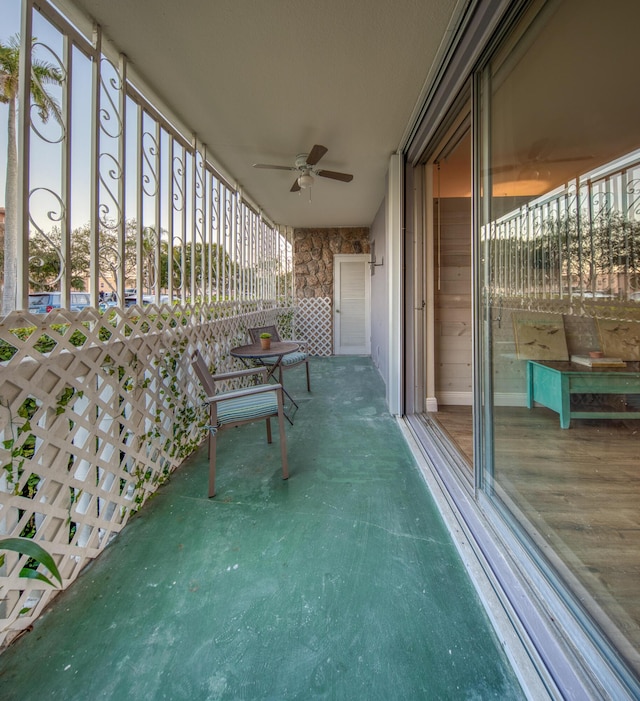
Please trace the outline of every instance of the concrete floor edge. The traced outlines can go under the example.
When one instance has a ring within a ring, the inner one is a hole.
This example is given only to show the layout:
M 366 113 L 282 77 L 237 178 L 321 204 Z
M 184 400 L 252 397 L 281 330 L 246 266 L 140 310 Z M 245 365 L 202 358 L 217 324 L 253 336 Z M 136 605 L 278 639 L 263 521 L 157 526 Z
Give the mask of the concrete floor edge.
M 481 555 L 472 544 L 465 525 L 456 513 L 427 457 L 416 440 L 410 428 L 402 417 L 396 417 L 401 431 L 436 504 L 470 578 L 525 695 L 532 701 L 542 701 L 542 699 L 560 699 L 564 698 L 544 669 L 544 665 L 531 645 L 524 638 L 524 633 L 517 630 L 513 618 L 508 612 L 508 604 L 497 590 L 497 584 L 492 581 L 489 575 L 490 568 L 488 562 L 481 562 Z

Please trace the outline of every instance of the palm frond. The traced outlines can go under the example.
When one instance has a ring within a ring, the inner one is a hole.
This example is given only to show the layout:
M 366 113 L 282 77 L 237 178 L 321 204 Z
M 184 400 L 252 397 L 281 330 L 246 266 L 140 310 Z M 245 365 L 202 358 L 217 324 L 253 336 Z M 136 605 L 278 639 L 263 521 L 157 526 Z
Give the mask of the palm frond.
M 30 90 L 33 102 L 37 109 L 41 119 L 45 122 L 52 116 L 58 123 L 62 124 L 62 111 L 57 100 L 48 91 L 44 86 L 49 85 L 61 85 L 65 78 L 63 71 L 54 64 L 36 58 L 32 60 Z M 12 35 L 6 44 L 0 43 L 0 102 L 6 103 L 16 98 L 19 84 L 20 49 L 21 49 L 19 35 Z

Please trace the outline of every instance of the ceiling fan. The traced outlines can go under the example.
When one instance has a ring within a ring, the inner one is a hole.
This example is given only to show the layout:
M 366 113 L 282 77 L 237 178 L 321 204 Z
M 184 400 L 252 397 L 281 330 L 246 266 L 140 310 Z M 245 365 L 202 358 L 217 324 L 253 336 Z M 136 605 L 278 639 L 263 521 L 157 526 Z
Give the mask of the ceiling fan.
M 551 144 L 549 138 L 543 138 L 533 143 L 527 154 L 517 162 L 492 167 L 491 172 L 495 174 L 513 171 L 519 171 L 519 177 L 524 177 L 527 175 L 538 178 L 547 173 L 553 164 L 565 164 L 573 162 L 586 161 L 593 159 L 593 155 L 575 156 L 569 156 L 557 158 L 549 158 L 545 155 L 550 149 Z
M 291 188 L 290 192 L 297 192 L 303 189 L 310 188 L 314 183 L 314 175 L 344 182 L 349 182 L 353 179 L 353 175 L 345 173 L 321 169 L 315 167 L 322 157 L 327 153 L 328 149 L 321 145 L 315 144 L 308 154 L 299 154 L 296 158 L 294 166 L 287 166 L 267 164 L 253 164 L 255 168 L 271 169 L 295 171 L 299 172 Z

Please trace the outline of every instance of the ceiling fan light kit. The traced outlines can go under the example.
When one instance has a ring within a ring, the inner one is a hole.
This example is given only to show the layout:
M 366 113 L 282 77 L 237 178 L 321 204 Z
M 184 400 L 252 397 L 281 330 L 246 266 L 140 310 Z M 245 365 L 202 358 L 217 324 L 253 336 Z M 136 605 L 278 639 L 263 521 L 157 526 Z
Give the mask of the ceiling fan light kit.
M 305 172 L 296 180 L 300 188 L 305 189 L 311 187 L 314 183 L 314 179 L 312 175 L 311 176 L 309 172 Z
M 314 184 L 315 180 L 314 175 L 343 182 L 350 182 L 353 178 L 352 174 L 335 171 L 324 170 L 315 168 L 320 159 L 327 153 L 328 149 L 321 145 L 315 144 L 308 154 L 298 154 L 296 158 L 294 166 L 287 166 L 267 164 L 254 164 L 255 168 L 297 171 L 301 174 L 297 176 L 291 188 L 290 192 L 298 192 L 302 189 L 309 189 Z

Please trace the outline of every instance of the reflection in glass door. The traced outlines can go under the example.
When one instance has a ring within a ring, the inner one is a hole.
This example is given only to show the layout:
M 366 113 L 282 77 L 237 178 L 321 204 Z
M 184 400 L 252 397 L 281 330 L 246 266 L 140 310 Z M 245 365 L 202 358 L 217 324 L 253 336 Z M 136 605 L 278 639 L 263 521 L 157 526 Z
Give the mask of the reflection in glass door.
M 637 40 L 640 6 L 635 0 L 620 0 L 614 12 L 603 12 L 601 3 L 590 0 L 554 0 L 531 7 L 502 49 L 494 54 L 480 78 L 480 96 L 481 247 L 484 366 L 483 418 L 493 433 L 481 464 L 492 471 L 490 498 L 549 573 L 584 629 L 612 660 L 618 655 L 617 670 L 640 690 L 640 430 L 640 303 L 640 209 L 636 206 L 640 169 L 640 95 L 632 89 L 637 71 L 628 50 Z M 569 392 L 563 383 L 580 373 L 580 391 Z M 597 38 L 599 50 L 596 56 L 590 36 Z
M 472 390 L 473 377 L 472 364 L 471 227 L 471 135 L 468 117 L 461 122 L 445 142 L 432 165 L 433 215 L 433 390 L 435 402 L 429 415 L 457 447 L 469 474 L 473 465 Z

